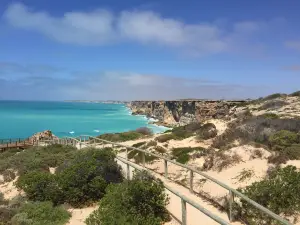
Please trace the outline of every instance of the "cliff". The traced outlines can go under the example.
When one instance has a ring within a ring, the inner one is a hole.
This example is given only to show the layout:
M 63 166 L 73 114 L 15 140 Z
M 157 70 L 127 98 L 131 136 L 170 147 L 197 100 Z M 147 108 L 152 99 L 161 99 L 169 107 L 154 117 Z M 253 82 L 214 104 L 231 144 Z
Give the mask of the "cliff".
M 128 106 L 131 110 L 134 115 L 145 115 L 154 118 L 158 120 L 162 123 L 166 125 L 172 126 L 179 125 L 183 125 L 194 122 L 200 122 L 209 119 L 219 119 L 228 117 L 233 114 L 236 107 L 245 101 L 215 101 L 193 100 L 180 100 L 178 101 L 135 101 L 128 103 Z

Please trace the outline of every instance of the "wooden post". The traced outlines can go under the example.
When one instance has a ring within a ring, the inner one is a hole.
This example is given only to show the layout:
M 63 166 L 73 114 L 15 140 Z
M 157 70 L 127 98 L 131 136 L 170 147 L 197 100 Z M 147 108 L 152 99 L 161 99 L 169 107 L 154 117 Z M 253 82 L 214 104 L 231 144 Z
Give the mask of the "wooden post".
M 192 170 L 190 170 L 190 192 L 193 193 L 193 177 L 194 175 Z
M 164 172 L 165 178 L 168 178 L 168 166 L 166 158 L 164 161 Z
M 181 198 L 182 212 L 182 225 L 187 225 L 187 215 L 186 206 L 186 202 L 182 199 Z
M 232 222 L 233 220 L 233 216 L 232 211 L 234 199 L 234 195 L 232 191 L 229 191 L 229 221 Z
M 142 152 L 142 166 L 145 167 L 145 152 Z
M 130 166 L 127 162 L 127 180 L 130 180 Z
M 126 160 L 128 160 L 128 148 L 126 148 Z

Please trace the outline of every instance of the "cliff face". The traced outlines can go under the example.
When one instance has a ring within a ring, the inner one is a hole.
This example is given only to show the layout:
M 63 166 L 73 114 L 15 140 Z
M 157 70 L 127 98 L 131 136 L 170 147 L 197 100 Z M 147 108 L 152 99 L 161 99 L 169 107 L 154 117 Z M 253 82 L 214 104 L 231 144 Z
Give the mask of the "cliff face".
M 128 106 L 132 111 L 133 115 L 145 115 L 149 117 L 152 117 L 167 125 L 183 125 L 194 122 L 201 122 L 208 119 L 218 118 L 219 119 L 229 117 L 233 113 L 235 108 L 243 102 L 233 101 L 195 101 L 184 100 L 180 101 L 134 101 L 128 104 Z

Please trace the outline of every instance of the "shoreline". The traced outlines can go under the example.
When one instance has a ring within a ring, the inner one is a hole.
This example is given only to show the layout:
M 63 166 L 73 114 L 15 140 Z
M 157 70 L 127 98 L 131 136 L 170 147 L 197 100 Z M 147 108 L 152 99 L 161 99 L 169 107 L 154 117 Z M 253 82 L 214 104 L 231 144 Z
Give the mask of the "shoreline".
M 130 115 L 135 116 L 144 117 L 146 119 L 147 123 L 147 125 L 153 125 L 151 126 L 156 127 L 162 131 L 156 132 L 154 129 L 150 127 L 150 129 L 152 129 L 153 133 L 157 134 L 161 134 L 168 130 L 170 130 L 173 128 L 168 126 L 162 122 L 152 117 L 146 116 L 148 115 L 138 114 L 133 114 L 131 109 L 130 108 L 127 104 L 124 104 L 124 105 L 130 114 Z

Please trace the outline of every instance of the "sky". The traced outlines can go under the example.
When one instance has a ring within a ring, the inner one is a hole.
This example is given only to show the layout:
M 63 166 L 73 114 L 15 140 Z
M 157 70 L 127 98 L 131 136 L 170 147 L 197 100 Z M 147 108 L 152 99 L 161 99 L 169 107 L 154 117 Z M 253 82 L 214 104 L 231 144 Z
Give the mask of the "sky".
M 0 99 L 17 100 L 166 100 L 189 98 L 214 99 L 232 99 L 255 98 L 278 92 L 290 93 L 300 89 L 300 0 L 244 0 L 188 0 L 125 0 L 71 0 L 22 0 L 18 1 L 0 0 Z

